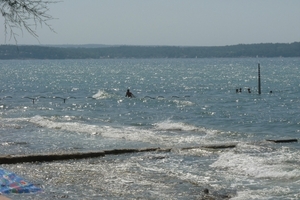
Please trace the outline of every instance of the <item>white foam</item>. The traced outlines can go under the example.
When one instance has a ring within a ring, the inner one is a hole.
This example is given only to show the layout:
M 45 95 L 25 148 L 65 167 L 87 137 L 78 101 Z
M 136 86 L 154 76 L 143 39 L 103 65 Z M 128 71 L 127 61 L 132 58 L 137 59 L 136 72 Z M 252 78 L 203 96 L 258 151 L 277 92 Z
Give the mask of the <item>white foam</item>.
M 29 122 L 35 124 L 40 127 L 57 130 L 69 132 L 69 134 L 76 133 L 81 133 L 93 135 L 100 135 L 103 137 L 109 138 L 124 139 L 130 141 L 135 141 L 151 143 L 161 147 L 165 146 L 171 147 L 183 145 L 185 146 L 199 144 L 206 144 L 211 142 L 210 140 L 215 138 L 215 136 L 219 131 L 207 129 L 203 127 L 199 127 L 187 124 L 180 122 L 173 122 L 169 120 L 154 124 L 153 128 L 149 129 L 141 129 L 140 127 L 130 126 L 122 126 L 114 127 L 106 125 L 97 125 L 87 124 L 80 122 L 76 121 L 76 117 L 72 116 L 65 116 L 59 117 L 55 116 L 49 117 L 44 117 L 38 115 L 30 118 L 6 118 L 4 121 L 9 123 L 2 123 L 7 125 L 10 124 L 15 128 L 22 128 L 19 126 L 14 126 L 16 122 Z M 180 131 L 188 131 L 192 134 L 186 134 L 180 135 Z
M 208 129 L 204 127 L 199 127 L 192 125 L 180 122 L 172 122 L 171 120 L 167 120 L 165 121 L 153 124 L 155 130 L 164 131 L 186 131 L 197 132 L 201 133 L 201 141 L 198 142 L 203 143 L 203 139 L 205 138 L 207 139 L 214 138 L 215 140 L 215 136 L 220 134 L 223 133 L 217 130 L 209 129 Z M 188 135 L 184 135 L 186 143 L 189 139 Z M 195 139 L 197 138 L 189 138 L 191 139 Z M 194 141 L 198 141 L 200 139 L 198 139 Z
M 26 121 L 29 119 L 27 118 L 0 118 L 0 128 L 8 128 L 21 129 L 22 127 L 23 126 L 18 123 L 18 122 L 22 121 Z
M 35 116 L 31 118 L 30 117 L 29 122 L 30 122 L 38 125 L 44 127 L 52 129 L 58 129 L 75 132 L 86 133 L 96 133 L 94 132 L 101 134 L 104 130 L 105 132 L 105 127 L 103 127 L 99 128 L 99 126 L 84 124 L 77 122 L 60 122 L 52 121 L 56 119 L 47 118 L 40 116 Z
M 247 200 L 254 199 L 261 199 L 259 200 L 268 199 L 279 198 L 280 196 L 280 200 L 284 195 L 285 197 L 285 199 L 291 199 L 286 195 L 290 194 L 290 189 L 286 187 L 272 186 L 274 187 L 261 189 L 250 190 L 250 189 L 242 191 L 238 191 L 236 196 L 233 197 L 232 200 L 240 200 L 249 199 Z M 300 195 L 297 196 L 299 197 L 295 199 L 299 199 Z
M 71 132 L 80 133 L 85 133 L 93 135 L 100 135 L 108 138 L 125 139 L 131 141 L 135 141 L 146 142 L 159 145 L 160 146 L 172 146 L 176 145 L 193 143 L 197 142 L 198 144 L 203 143 L 203 139 L 204 135 L 193 135 L 181 137 L 177 135 L 167 134 L 163 134 L 160 130 L 154 129 L 142 129 L 135 127 L 116 127 L 96 125 L 85 124 L 78 122 L 69 122 L 71 121 L 63 122 L 58 122 L 56 118 L 48 118 L 40 116 L 36 116 L 28 119 L 28 121 L 37 125 L 43 127 Z M 200 131 L 197 127 L 186 125 L 179 123 L 171 123 L 170 129 L 175 129 L 179 128 L 183 130 L 195 131 L 194 130 Z M 166 127 L 162 130 L 168 130 Z M 164 126 L 159 123 L 160 125 Z
M 61 122 L 51 121 L 54 119 L 45 118 L 40 116 L 37 116 L 33 117 L 29 120 L 30 122 L 46 128 L 64 130 L 66 131 L 82 133 L 87 133 L 93 135 L 101 135 L 104 137 L 123 139 L 131 140 L 135 141 L 156 142 L 162 141 L 165 140 L 161 137 L 158 137 L 154 132 L 145 130 L 136 129 L 132 127 L 115 128 L 110 126 L 102 126 L 85 124 L 77 122 Z
M 97 93 L 92 96 L 93 98 L 98 99 L 105 99 L 110 97 L 111 95 L 108 93 L 102 90 L 99 90 Z
M 282 152 L 272 152 L 262 153 L 262 152 L 254 154 L 254 153 L 249 154 L 245 153 L 236 153 L 231 151 L 221 154 L 217 161 L 210 165 L 211 167 L 218 168 L 225 170 L 234 175 L 242 175 L 247 177 L 264 178 L 271 178 L 288 179 L 297 177 L 300 178 L 300 168 L 294 166 L 294 164 L 289 163 L 287 159 L 290 155 L 281 151 Z M 298 159 L 299 155 L 294 155 L 293 160 Z
M 173 102 L 177 104 L 178 107 L 192 106 L 195 104 L 193 102 L 185 100 L 184 101 L 178 100 L 173 100 Z
M 167 120 L 162 122 L 156 123 L 154 125 L 155 129 L 159 130 L 174 131 L 200 131 L 205 132 L 206 130 L 205 128 L 201 128 L 191 125 L 186 124 L 181 122 L 173 122 L 169 120 Z

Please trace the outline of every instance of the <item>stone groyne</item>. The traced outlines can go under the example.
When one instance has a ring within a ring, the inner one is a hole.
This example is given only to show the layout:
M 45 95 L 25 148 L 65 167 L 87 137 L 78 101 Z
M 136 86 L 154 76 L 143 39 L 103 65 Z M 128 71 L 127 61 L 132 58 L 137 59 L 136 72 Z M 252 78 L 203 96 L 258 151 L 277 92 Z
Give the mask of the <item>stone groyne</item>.
M 92 152 L 77 152 L 55 153 L 40 154 L 22 155 L 6 155 L 0 156 L 0 164 L 14 164 L 28 162 L 49 162 L 62 160 L 79 159 L 99 157 L 103 157 L 106 155 L 115 155 L 129 153 L 136 153 L 143 152 L 160 151 L 169 152 L 173 149 L 171 148 L 165 148 L 153 147 L 155 148 L 133 149 L 116 149 L 100 151 Z M 199 148 L 212 149 L 232 148 L 236 147 L 236 144 L 231 143 L 233 144 L 222 144 L 206 145 L 195 147 L 190 147 L 180 148 L 180 150 L 186 150 Z

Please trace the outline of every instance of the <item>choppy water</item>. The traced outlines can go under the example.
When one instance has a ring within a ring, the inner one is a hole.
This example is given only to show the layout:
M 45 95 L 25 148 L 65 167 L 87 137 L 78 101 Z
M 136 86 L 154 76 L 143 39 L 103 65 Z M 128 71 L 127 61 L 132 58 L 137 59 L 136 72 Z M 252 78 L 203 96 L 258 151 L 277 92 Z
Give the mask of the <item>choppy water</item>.
M 168 147 L 172 148 L 172 152 L 152 152 L 132 154 L 114 155 L 98 158 L 47 163 L 29 163 L 10 165 L 0 165 L 0 167 L 12 171 L 43 188 L 43 193 L 8 195 L 14 199 L 174 199 L 204 199 L 203 189 L 208 188 L 211 194 L 221 199 L 229 196 L 235 199 L 300 199 L 300 154 L 299 143 L 274 144 L 266 141 L 268 139 L 299 139 L 300 125 L 300 58 L 240 58 L 238 59 L 147 59 L 87 60 L 25 60 L 0 61 L 0 137 L 0 145 L 1 155 L 14 154 L 29 154 L 53 152 L 82 152 L 125 148 Z M 181 150 L 181 147 L 200 146 L 206 144 L 222 144 L 236 141 L 237 148 L 216 150 L 201 149 Z M 261 65 L 262 95 L 257 94 L 257 62 Z M 124 98 L 128 87 L 137 98 Z M 242 93 L 236 93 L 237 88 L 242 88 Z M 246 90 L 251 88 L 251 94 Z

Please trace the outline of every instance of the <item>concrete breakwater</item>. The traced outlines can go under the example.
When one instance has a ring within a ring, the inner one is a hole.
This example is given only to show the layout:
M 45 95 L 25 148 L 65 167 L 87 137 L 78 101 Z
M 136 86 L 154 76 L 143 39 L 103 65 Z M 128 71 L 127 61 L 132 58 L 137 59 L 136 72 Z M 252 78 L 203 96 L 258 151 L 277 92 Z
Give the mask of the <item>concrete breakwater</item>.
M 93 152 L 80 152 L 52 153 L 42 154 L 20 155 L 8 155 L 0 156 L 0 164 L 12 164 L 28 162 L 49 162 L 62 160 L 79 159 L 98 157 L 102 157 L 106 155 L 115 155 L 129 153 L 147 152 L 156 151 L 162 151 L 169 152 L 173 149 L 171 148 L 164 148 L 154 147 L 154 148 L 132 149 L 116 149 L 108 150 Z M 230 144 L 221 144 L 207 145 L 195 147 L 191 147 L 181 148 L 181 150 L 186 150 L 200 148 L 213 149 L 232 148 L 236 147 L 236 143 L 232 143 Z
M 131 149 L 117 149 L 107 150 L 92 152 L 77 152 L 55 153 L 40 154 L 22 155 L 6 155 L 0 156 L 0 164 L 12 164 L 28 162 L 49 162 L 62 160 L 79 159 L 98 157 L 102 157 L 106 155 L 115 155 L 129 153 L 149 152 L 154 151 L 163 151 L 168 152 L 172 151 L 172 148 L 168 148 L 152 147 L 154 148 Z M 180 150 L 201 149 L 199 148 L 206 149 L 210 149 L 214 150 L 219 149 L 235 148 L 238 143 L 225 143 L 223 144 L 212 144 L 199 146 L 189 147 L 185 147 L 178 149 Z M 298 139 L 283 139 L 281 140 L 267 140 L 265 141 L 276 143 L 285 143 L 298 142 Z

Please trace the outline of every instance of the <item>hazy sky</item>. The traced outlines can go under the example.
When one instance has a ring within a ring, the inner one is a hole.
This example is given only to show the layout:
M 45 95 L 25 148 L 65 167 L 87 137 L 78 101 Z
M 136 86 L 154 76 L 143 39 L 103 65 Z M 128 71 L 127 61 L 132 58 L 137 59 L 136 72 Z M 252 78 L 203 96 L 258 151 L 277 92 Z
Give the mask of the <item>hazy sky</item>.
M 46 26 L 38 27 L 37 32 L 39 36 L 39 41 L 26 33 L 22 34 L 17 38 L 19 44 L 97 44 L 120 45 L 160 45 L 183 46 L 218 46 L 240 44 L 265 43 L 283 43 L 300 42 L 300 0 L 64 0 L 64 1 L 50 6 L 50 14 L 57 19 L 49 22 L 57 33 L 51 32 Z M 0 35 L 0 44 L 10 44 L 15 42 L 13 40 L 5 42 L 4 31 L 3 18 L 0 17 L 1 28 L 2 32 Z

